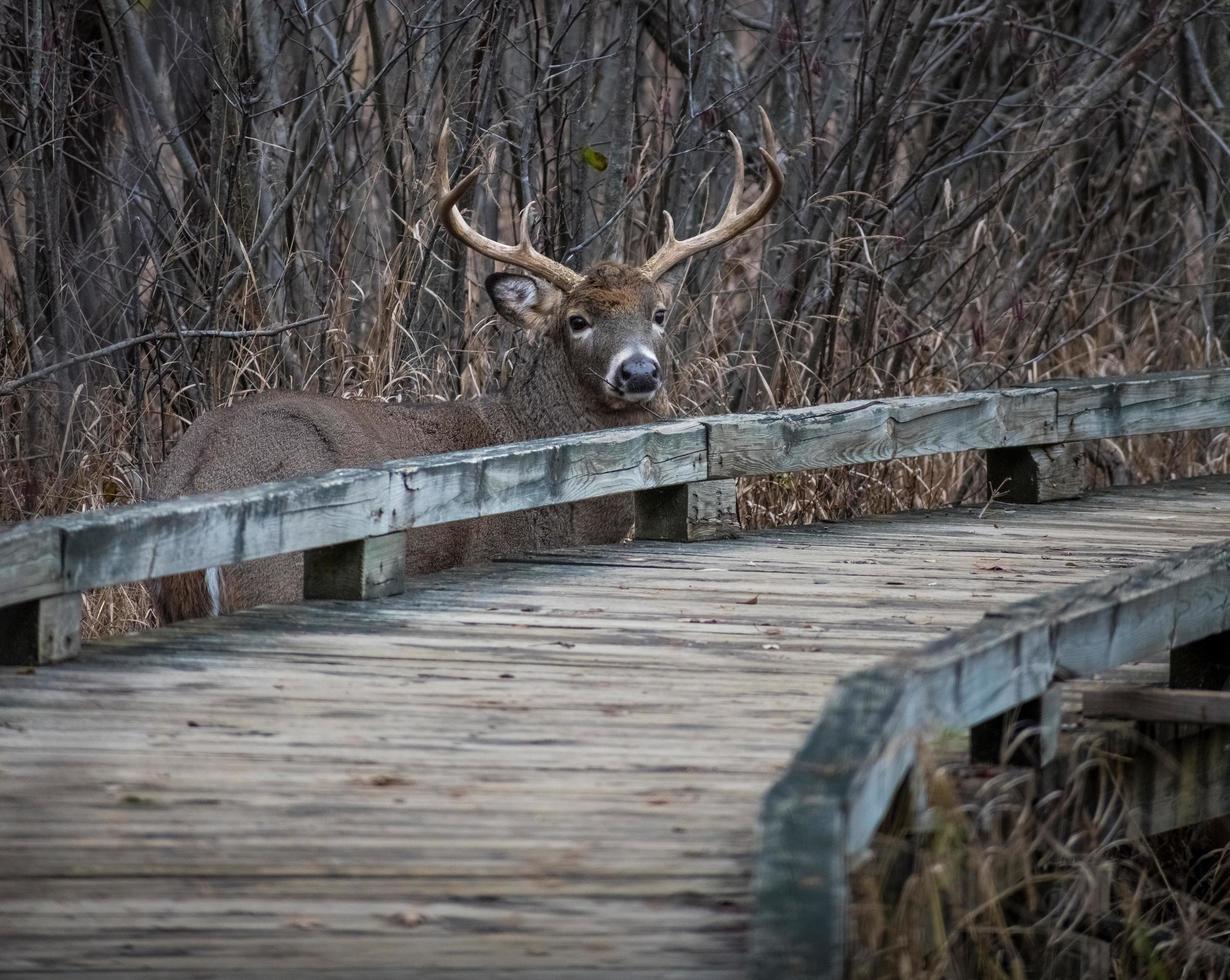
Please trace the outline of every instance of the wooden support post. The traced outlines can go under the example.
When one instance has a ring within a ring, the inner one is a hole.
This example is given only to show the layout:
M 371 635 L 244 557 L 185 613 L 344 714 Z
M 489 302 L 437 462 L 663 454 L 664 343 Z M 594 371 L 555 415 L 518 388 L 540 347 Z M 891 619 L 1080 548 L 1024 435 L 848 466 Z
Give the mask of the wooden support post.
M 995 499 L 1016 503 L 1038 503 L 1077 498 L 1085 490 L 1085 470 L 1083 449 L 1081 443 L 1062 443 L 1048 445 L 994 449 L 987 451 L 988 493 Z
M 80 593 L 70 593 L 31 601 L 0 609 L 0 665 L 33 665 L 54 663 L 75 657 L 80 649 L 80 629 L 82 614 L 82 597 Z
M 1057 754 L 1062 708 L 1062 698 L 1059 686 L 1054 684 L 1038 698 L 1025 702 L 1016 708 L 971 727 L 970 734 L 970 754 L 972 762 L 986 764 L 1036 767 L 1048 764 Z
M 371 599 L 401 594 L 405 589 L 406 551 L 406 534 L 401 531 L 304 552 L 304 598 L 309 599 Z
M 636 525 L 635 538 L 647 540 L 696 541 L 735 537 L 741 529 L 736 509 L 736 480 L 726 479 L 699 482 L 635 492 Z

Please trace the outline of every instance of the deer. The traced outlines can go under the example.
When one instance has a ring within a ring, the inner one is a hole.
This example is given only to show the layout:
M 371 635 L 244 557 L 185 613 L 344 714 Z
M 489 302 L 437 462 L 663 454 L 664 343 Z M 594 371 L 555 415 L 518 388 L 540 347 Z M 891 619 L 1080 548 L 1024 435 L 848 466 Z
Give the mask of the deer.
M 446 452 L 645 423 L 664 415 L 669 295 L 665 275 L 690 258 L 744 234 L 767 215 L 782 192 L 783 178 L 769 116 L 760 108 L 763 145 L 758 148 L 767 180 L 752 204 L 741 210 L 745 158 L 737 137 L 728 132 L 734 163 L 734 183 L 723 213 L 714 226 L 690 238 L 677 240 L 671 215 L 663 212 L 664 235 L 660 248 L 640 265 L 604 260 L 579 273 L 537 251 L 531 243 L 528 206 L 521 216 L 516 246 L 486 238 L 466 221 L 458 207 L 481 176 L 477 167 L 452 186 L 448 174 L 449 127 L 446 120 L 437 138 L 437 216 L 442 227 L 465 247 L 519 271 L 493 272 L 484 282 L 495 311 L 531 342 L 499 392 L 470 399 L 402 404 L 300 392 L 266 391 L 205 413 L 187 429 L 152 479 L 149 496 L 156 500 L 237 489 L 268 482 Z M 425 573 L 514 553 L 622 540 L 633 527 L 633 504 L 629 494 L 412 530 L 407 535 L 406 570 Z M 162 622 L 220 614 L 265 603 L 292 602 L 302 599 L 303 555 L 290 554 L 160 580 L 154 587 L 155 611 Z

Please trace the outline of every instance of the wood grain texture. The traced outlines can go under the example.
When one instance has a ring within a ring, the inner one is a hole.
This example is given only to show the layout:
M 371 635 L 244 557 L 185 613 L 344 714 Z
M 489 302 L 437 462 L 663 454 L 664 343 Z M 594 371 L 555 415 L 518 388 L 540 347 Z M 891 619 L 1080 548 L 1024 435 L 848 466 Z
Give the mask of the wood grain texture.
M 845 904 L 846 882 L 818 871 L 786 878 L 780 869 L 818 861 L 817 868 L 831 866 L 832 856 L 807 854 L 809 832 L 817 848 L 831 848 L 831 836 L 808 823 L 796 828 L 796 799 L 808 800 L 808 806 L 826 805 L 845 815 L 843 846 L 847 859 L 867 846 L 912 763 L 916 741 L 927 728 L 976 725 L 1044 694 L 1058 669 L 1067 676 L 1087 676 L 1225 631 L 1230 622 L 1230 542 L 1219 541 L 1101 578 L 1087 585 L 1049 592 L 993 612 L 976 626 L 956 631 L 892 665 L 882 664 L 842 681 L 799 752 L 766 801 L 761 820 L 761 837 L 804 851 L 784 855 L 762 852 L 754 933 L 755 973 L 763 977 L 802 975 L 795 963 L 829 962 L 844 942 L 845 916 L 831 913 Z M 1081 547 L 1095 546 L 1082 537 Z M 836 965 L 826 975 L 839 975 Z
M 1044 389 L 1009 389 L 993 392 L 975 392 L 851 402 L 746 416 L 721 417 L 705 420 L 709 428 L 709 476 L 715 478 L 815 469 L 964 450 L 1056 441 L 1055 393 Z
M 737 510 L 737 480 L 714 480 L 640 491 L 635 496 L 635 537 L 642 540 L 687 541 L 715 540 L 737 536 L 741 528 Z
M 134 581 L 348 542 L 400 530 L 705 478 L 705 430 L 697 423 L 681 422 L 614 430 L 392 463 L 378 469 L 347 470 L 224 493 L 144 504 L 39 521 L 0 534 L 0 604 L 9 604 L 11 595 L 22 599 Z
M 79 593 L 68 593 L 30 601 L 6 608 L 0 608 L 0 665 L 31 665 L 56 663 L 72 658 L 79 650 L 81 641 L 82 597 Z
M 1020 388 L 854 402 L 786 411 L 661 423 L 389 463 L 374 469 L 341 471 L 237 491 L 38 521 L 0 533 L 0 604 L 9 605 L 42 597 L 324 547 L 399 530 L 703 480 L 828 467 L 947 452 L 1024 446 L 1230 424 L 1230 372 L 1205 372 L 1051 383 Z
M 387 597 L 400 594 L 405 590 L 406 570 L 406 532 L 394 533 L 308 551 L 304 556 L 304 598 L 309 599 L 343 599 L 360 600 Z
M 1061 443 L 1044 446 L 1018 447 L 989 450 L 986 455 L 988 496 L 1008 502 L 1033 504 L 1078 498 L 1086 487 L 1085 458 L 1081 443 Z
M 78 660 L 31 673 L 0 672 L 0 970 L 21 974 L 190 976 L 278 971 L 305 975 L 565 978 L 634 976 L 743 977 L 748 974 L 756 896 L 778 917 L 800 908 L 841 932 L 843 893 L 818 886 L 845 880 L 850 833 L 875 824 L 874 801 L 892 790 L 910 762 L 919 702 L 895 695 L 926 643 L 978 627 L 984 614 L 1056 589 L 1122 574 L 1194 543 L 1221 541 L 1230 509 L 1230 479 L 1095 492 L 1065 505 L 949 509 L 769 531 L 699 544 L 651 541 L 573 548 L 422 577 L 408 594 L 366 603 L 308 601 L 89 643 Z M 789 764 L 825 703 L 853 705 L 840 749 L 809 766 Z M 853 806 L 799 793 L 820 776 L 847 779 Z M 894 764 L 863 775 L 853 763 L 863 733 Z M 839 944 L 810 962 L 806 946 L 783 951 L 818 970 L 842 959 Z M 983 711 L 1001 708 L 991 688 L 974 688 Z M 870 695 L 847 702 L 835 692 L 858 686 Z M 756 838 L 760 807 L 778 814 Z
M 1112 689 L 1087 691 L 1083 697 L 1083 713 L 1089 718 L 1113 718 L 1137 721 L 1224 725 L 1230 724 L 1230 692 L 1117 687 Z

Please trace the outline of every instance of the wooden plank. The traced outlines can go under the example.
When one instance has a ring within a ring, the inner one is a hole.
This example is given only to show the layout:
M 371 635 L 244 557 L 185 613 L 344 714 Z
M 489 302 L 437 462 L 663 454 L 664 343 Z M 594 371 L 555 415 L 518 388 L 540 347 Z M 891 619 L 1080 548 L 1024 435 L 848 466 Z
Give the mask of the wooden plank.
M 398 595 L 405 590 L 406 566 L 406 533 L 398 532 L 308 551 L 304 555 L 304 598 L 309 599 L 337 599 L 360 600 Z
M 1132 688 L 1115 685 L 1101 690 L 1090 690 L 1083 693 L 1083 715 L 1092 718 L 1112 718 L 1138 721 L 1224 725 L 1230 724 L 1230 692 L 1214 691 L 1180 690 L 1161 688 Z
M 1212 728 L 1165 743 L 1152 752 L 1141 752 L 1135 740 L 1120 753 L 1117 783 L 1127 800 L 1129 816 L 1143 834 L 1157 834 L 1230 815 L 1230 742 L 1223 727 Z
M 993 499 L 1016 503 L 1036 504 L 1078 498 L 1084 490 L 1086 481 L 1084 452 L 1080 443 L 1062 443 L 1043 446 L 1020 447 L 989 450 L 986 457 L 988 496 Z
M 635 536 L 638 540 L 691 541 L 708 541 L 737 536 L 741 528 L 737 511 L 737 480 L 713 480 L 640 491 L 635 496 Z
M 1230 425 L 1230 372 L 1221 370 L 1199 370 L 1126 377 L 1049 382 L 1045 386 L 1056 392 L 1059 441 L 1109 438 L 1218 427 Z
M 227 493 L 41 521 L 0 533 L 0 601 L 7 605 L 45 596 L 322 547 L 402 529 L 714 478 L 809 469 L 930 454 L 1224 425 L 1230 420 L 1230 372 L 1210 372 L 1052 383 L 1034 387 L 856 402 L 748 416 L 733 416 L 611 430 L 393 463 L 373 470 L 350 470 Z
M 607 431 L 392 463 L 372 470 L 351 469 L 228 492 L 132 506 L 39 521 L 0 534 L 0 568 L 5 569 L 0 604 L 11 604 L 10 595 L 28 598 L 128 582 L 338 544 L 404 529 L 706 478 L 705 429 L 697 423 L 682 422 Z M 56 570 L 62 552 L 62 575 Z
M 1040 697 L 1027 701 L 1016 707 L 972 726 L 970 730 L 970 757 L 972 762 L 994 765 L 1040 767 L 1052 761 L 1057 753 L 1062 710 L 1062 692 L 1060 686 L 1052 685 Z
M 413 515 L 407 527 L 441 523 L 707 479 L 706 430 L 700 422 L 684 421 L 618 429 L 447 454 L 388 465 L 387 470 L 393 476 L 392 507 Z
M 67 593 L 0 609 L 0 665 L 33 665 L 57 663 L 75 657 L 80 647 L 80 630 L 82 614 L 82 596 L 78 593 Z
M 845 883 L 816 870 L 810 883 L 783 881 L 780 866 L 832 867 L 832 838 L 813 827 L 793 827 L 801 800 L 822 800 L 847 816 L 841 848 L 847 857 L 864 849 L 887 811 L 913 758 L 914 741 L 925 727 L 972 726 L 1043 694 L 1058 669 L 1084 676 L 1223 631 L 1230 625 L 1230 543 L 1206 546 L 1006 608 L 974 627 L 938 640 L 918 655 L 843 679 L 788 769 L 766 798 L 761 820 L 760 897 L 754 926 L 758 976 L 797 975 L 799 963 L 831 962 L 844 941 Z M 873 710 L 875 722 L 850 722 Z M 771 849 L 783 846 L 793 849 L 782 855 Z
M 0 606 L 20 603 L 65 590 L 62 560 L 62 534 L 59 528 L 47 522 L 29 522 L 0 531 Z
M 702 420 L 709 429 L 709 477 L 720 478 L 824 468 L 965 450 L 1057 441 L 1054 392 L 1028 388 L 851 402 L 752 415 L 718 417 Z

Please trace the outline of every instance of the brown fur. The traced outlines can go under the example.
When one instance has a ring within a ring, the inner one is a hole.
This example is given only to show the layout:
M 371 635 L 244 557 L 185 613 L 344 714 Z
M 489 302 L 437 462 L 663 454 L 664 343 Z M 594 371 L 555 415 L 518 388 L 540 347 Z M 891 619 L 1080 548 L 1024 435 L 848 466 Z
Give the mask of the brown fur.
M 662 414 L 661 391 L 653 402 L 632 404 L 616 397 L 604 379 L 612 357 L 631 343 L 650 347 L 663 365 L 667 354 L 660 330 L 652 329 L 653 312 L 665 304 L 660 289 L 626 266 L 606 264 L 594 267 L 567 296 L 540 284 L 531 304 L 516 304 L 496 297 L 497 281 L 524 277 L 493 277 L 488 283 L 501 314 L 540 336 L 500 394 L 464 401 L 401 405 L 290 392 L 266 392 L 203 415 L 181 439 L 156 476 L 150 495 L 156 499 L 228 490 L 259 483 L 443 452 L 641 423 Z M 408 569 L 424 573 L 498 555 L 577 543 L 619 541 L 632 526 L 631 500 L 619 497 L 412 530 L 408 535 Z M 302 594 L 302 556 L 296 554 L 255 561 L 222 570 L 224 609 L 231 610 L 262 603 L 296 601 Z M 156 594 L 165 620 L 205 615 L 210 607 L 202 573 L 163 580 Z M 572 336 L 567 318 L 578 310 L 590 318 L 594 328 L 582 342 Z

